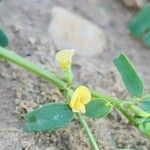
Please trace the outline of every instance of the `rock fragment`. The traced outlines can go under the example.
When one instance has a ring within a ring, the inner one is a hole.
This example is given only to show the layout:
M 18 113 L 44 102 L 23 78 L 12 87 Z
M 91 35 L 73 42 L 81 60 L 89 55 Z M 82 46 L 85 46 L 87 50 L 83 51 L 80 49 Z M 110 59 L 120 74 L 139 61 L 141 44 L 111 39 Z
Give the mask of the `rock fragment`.
M 68 10 L 65 9 L 60 7 L 54 7 L 52 10 L 52 19 L 49 28 L 49 35 L 52 40 L 58 49 L 68 49 L 72 48 L 76 50 L 76 54 L 77 53 L 80 55 L 84 55 L 84 56 L 101 54 L 106 46 L 106 36 L 103 30 L 102 29 L 91 22 L 85 19 L 78 15 L 68 11 Z

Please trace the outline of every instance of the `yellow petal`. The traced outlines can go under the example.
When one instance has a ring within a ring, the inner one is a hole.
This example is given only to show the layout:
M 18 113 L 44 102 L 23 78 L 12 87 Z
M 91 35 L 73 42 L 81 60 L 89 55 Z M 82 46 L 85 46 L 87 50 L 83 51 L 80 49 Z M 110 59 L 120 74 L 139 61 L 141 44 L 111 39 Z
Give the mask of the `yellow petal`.
M 91 94 L 88 88 L 84 86 L 79 86 L 75 91 L 71 99 L 70 104 L 69 104 L 73 111 L 74 112 L 81 112 L 85 113 L 85 104 L 86 104 L 90 101 L 91 97 Z
M 57 53 L 55 58 L 58 63 L 59 63 L 60 67 L 64 70 L 68 69 L 71 65 L 72 61 L 72 57 L 74 54 L 74 50 L 72 49 L 69 50 L 69 49 L 65 50 L 62 50 Z
M 91 94 L 88 88 L 84 86 L 81 86 L 77 88 L 76 91 L 76 92 L 79 96 L 79 98 L 82 104 L 87 104 L 91 99 Z
M 85 109 L 84 103 L 83 105 L 79 100 L 78 103 L 77 101 L 72 109 L 73 112 L 80 112 L 85 113 L 86 112 Z
M 78 99 L 78 93 L 76 92 L 74 92 L 69 105 L 70 105 L 71 109 L 72 108 L 76 105 L 75 104 Z

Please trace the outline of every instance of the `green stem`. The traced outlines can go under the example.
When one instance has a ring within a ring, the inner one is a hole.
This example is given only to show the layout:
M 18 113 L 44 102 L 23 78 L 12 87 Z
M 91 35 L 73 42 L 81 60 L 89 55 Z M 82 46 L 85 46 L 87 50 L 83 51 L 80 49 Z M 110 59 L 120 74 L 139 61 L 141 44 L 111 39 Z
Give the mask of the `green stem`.
M 79 113 L 76 113 L 77 116 L 81 124 L 85 130 L 86 133 L 89 138 L 89 140 L 94 150 L 99 150 L 99 147 L 93 135 L 91 130 L 90 129 L 90 128 L 87 123 L 83 116 Z M 72 90 L 71 88 L 67 90 L 67 93 L 64 93 L 64 96 L 67 100 L 68 98 L 68 104 L 69 102 L 69 101 L 71 98 L 74 91 L 75 90 Z
M 64 70 L 64 80 L 69 84 L 67 85 L 72 85 L 73 79 L 73 75 L 71 67 L 70 67 L 66 70 Z
M 137 123 L 136 122 L 132 116 L 132 115 L 127 113 L 127 109 L 123 107 L 124 102 L 121 100 L 119 100 L 110 96 L 107 96 L 101 93 L 95 91 L 91 91 L 93 97 L 99 98 L 107 100 L 121 112 L 122 112 L 123 115 L 127 118 L 130 123 L 136 127 L 138 127 Z
M 40 77 L 42 77 L 42 78 L 47 80 L 53 84 L 61 90 L 67 88 L 67 86 L 65 82 L 63 81 L 57 76 L 53 73 L 45 69 L 41 66 L 30 62 L 26 59 L 21 57 L 13 52 L 8 50 L 1 47 L 0 48 L 0 58 L 3 58 L 16 64 L 19 66 L 20 66 L 28 71 L 29 71 L 35 74 Z
M 42 67 L 42 66 L 29 62 L 27 59 L 21 57 L 13 52 L 8 50 L 1 47 L 0 48 L 0 58 L 2 58 L 6 60 L 10 61 L 19 66 L 20 66 L 28 71 L 32 72 L 33 73 L 42 78 L 47 80 L 53 84 L 61 90 L 67 89 L 67 84 L 57 76 L 53 73 L 43 68 Z M 84 119 L 80 114 L 77 114 L 78 117 L 87 134 L 89 137 L 91 143 L 94 149 L 95 150 L 99 150 L 99 148 L 91 131 L 87 123 Z
M 93 135 L 91 130 L 88 125 L 86 121 L 82 115 L 78 113 L 76 113 L 78 117 L 80 122 L 81 122 L 81 124 L 85 130 L 85 131 L 89 138 L 89 140 L 93 148 L 93 150 L 100 150 L 100 149 Z
M 12 62 L 20 66 L 28 71 L 29 71 L 44 79 L 49 81 L 49 82 L 53 84 L 61 90 L 67 89 L 67 85 L 63 80 L 53 73 L 43 68 L 42 67 L 42 66 L 29 62 L 27 59 L 21 57 L 13 52 L 8 50 L 1 47 L 0 48 L 0 58 L 2 58 Z M 136 122 L 134 120 L 131 115 L 129 115 L 123 107 L 122 104 L 124 103 L 119 100 L 114 98 L 113 98 L 109 96 L 106 96 L 100 93 L 93 91 L 92 94 L 94 97 L 103 98 L 101 99 L 106 99 L 126 116 L 129 121 L 130 122 L 135 126 L 137 126 Z M 92 146 L 94 150 L 99 150 L 99 147 L 86 121 L 81 114 L 77 113 L 77 115 L 88 136 Z

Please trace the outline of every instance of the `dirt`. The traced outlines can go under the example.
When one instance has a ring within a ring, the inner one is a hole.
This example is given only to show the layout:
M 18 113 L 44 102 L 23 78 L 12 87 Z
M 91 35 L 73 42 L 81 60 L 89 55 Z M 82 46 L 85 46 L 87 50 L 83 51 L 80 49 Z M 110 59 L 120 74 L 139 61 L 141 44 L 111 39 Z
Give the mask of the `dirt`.
M 9 48 L 24 57 L 30 60 L 41 64 L 52 71 L 60 73 L 58 66 L 54 60 L 55 53 L 57 48 L 50 39 L 47 31 L 51 20 L 51 11 L 54 6 L 60 6 L 78 14 L 92 22 L 103 29 L 108 38 L 108 48 L 104 50 L 102 54 L 90 57 L 79 56 L 75 55 L 73 67 L 75 77 L 75 82 L 85 84 L 90 87 L 113 96 L 121 97 L 125 97 L 128 95 L 115 68 L 112 63 L 114 56 L 123 51 L 131 58 L 144 79 L 145 85 L 146 93 L 150 92 L 150 68 L 149 70 L 150 62 L 150 50 L 142 44 L 142 42 L 129 35 L 127 28 L 127 23 L 137 11 L 126 8 L 120 0 L 86 0 L 88 1 L 80 0 L 42 0 L 32 0 L 28 1 L 24 0 L 6 0 L 0 3 L 0 19 L 1 25 L 7 32 L 10 38 L 10 43 Z M 54 132 L 40 133 L 25 133 L 23 130 L 23 126 L 24 122 L 23 117 L 25 113 L 42 104 L 55 101 L 62 99 L 62 95 L 50 84 L 23 70 L 8 62 L 0 61 L 0 136 L 0 150 L 90 150 L 91 148 L 87 138 L 83 132 L 77 119 L 74 119 L 70 125 L 63 129 Z M 102 145 L 102 149 L 107 150 L 127 149 L 142 150 L 150 150 L 150 142 L 136 129 L 132 126 L 128 124 L 125 118 L 115 110 L 107 118 L 96 120 L 90 120 L 88 121 L 97 139 L 98 143 Z

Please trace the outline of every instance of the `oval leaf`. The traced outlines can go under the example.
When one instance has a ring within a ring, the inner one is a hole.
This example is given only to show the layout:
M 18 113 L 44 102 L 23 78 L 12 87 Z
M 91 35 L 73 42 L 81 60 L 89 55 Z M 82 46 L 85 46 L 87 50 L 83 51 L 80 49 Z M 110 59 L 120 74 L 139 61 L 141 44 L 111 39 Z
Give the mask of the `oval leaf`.
M 55 130 L 63 127 L 69 123 L 73 118 L 73 113 L 69 106 L 63 103 L 51 103 L 42 106 L 36 109 L 31 112 L 27 113 L 25 116 L 25 130 L 30 131 L 40 131 Z
M 8 45 L 9 41 L 7 36 L 4 31 L 0 28 L 0 46 L 5 47 Z
M 128 26 L 129 30 L 134 36 L 138 37 L 142 36 L 143 33 L 149 29 L 150 29 L 150 14 L 149 16 L 150 12 L 150 4 L 146 5 L 143 9 L 139 11 L 137 15 L 129 22 Z
M 138 97 L 142 96 L 144 90 L 144 86 L 143 81 L 140 77 L 139 74 L 138 74 L 133 66 L 133 65 L 125 54 L 120 54 L 115 60 L 114 58 L 114 63 L 116 67 L 120 73 L 124 82 L 125 85 L 129 92 L 134 96 L 138 96 Z
M 145 44 L 145 45 L 150 46 L 150 32 L 148 32 L 143 35 L 143 40 Z
M 147 98 L 142 101 L 141 102 L 139 106 L 140 108 L 149 113 L 150 113 L 150 97 L 148 100 Z
M 104 117 L 111 112 L 112 108 L 112 105 L 107 101 L 99 99 L 93 99 L 95 100 L 91 100 L 86 106 L 86 115 L 89 117 L 93 118 L 97 118 Z
M 143 123 L 139 125 L 139 128 L 149 139 L 150 137 L 150 118 L 148 118 L 149 120 L 144 122 L 145 123 Z

